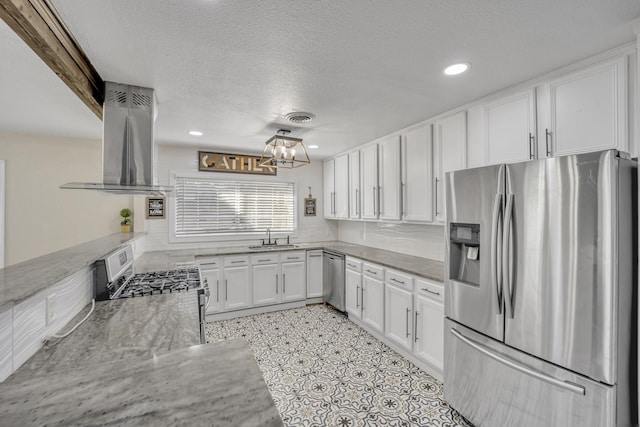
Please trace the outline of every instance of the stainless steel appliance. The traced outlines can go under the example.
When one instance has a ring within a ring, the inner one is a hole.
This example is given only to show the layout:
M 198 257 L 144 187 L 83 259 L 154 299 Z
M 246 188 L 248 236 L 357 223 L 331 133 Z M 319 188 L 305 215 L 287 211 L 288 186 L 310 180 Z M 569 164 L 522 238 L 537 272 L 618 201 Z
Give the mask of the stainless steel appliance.
M 345 303 L 345 255 L 325 250 L 323 253 L 323 294 L 324 300 L 335 308 L 343 312 L 346 310 Z
M 197 267 L 174 270 L 140 273 L 135 275 L 132 267 L 134 259 L 132 245 L 127 245 L 94 262 L 95 299 L 99 301 L 113 299 L 139 297 L 178 292 L 194 292 L 198 300 L 200 339 L 201 343 L 206 343 L 205 333 L 206 311 L 209 300 L 209 292 L 206 282 L 202 279 L 200 271 Z
M 154 185 L 154 167 L 156 152 L 154 137 L 156 110 L 156 101 L 154 89 L 109 82 L 105 82 L 105 100 L 103 106 L 103 183 L 93 183 L 72 182 L 59 186 L 64 189 L 87 189 L 119 194 L 141 194 L 162 195 L 172 188 Z
M 478 426 L 607 426 L 638 425 L 637 336 L 637 163 L 611 150 L 515 164 L 491 166 L 449 173 L 446 177 L 447 201 L 445 284 L 445 345 L 444 398 L 464 416 Z

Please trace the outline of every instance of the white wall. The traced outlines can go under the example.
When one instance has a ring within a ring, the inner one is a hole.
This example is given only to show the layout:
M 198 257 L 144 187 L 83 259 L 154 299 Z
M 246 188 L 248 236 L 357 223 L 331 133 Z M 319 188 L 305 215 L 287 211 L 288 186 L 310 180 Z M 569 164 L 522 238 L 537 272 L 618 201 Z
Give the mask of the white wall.
M 338 224 L 323 219 L 322 192 L 323 188 L 322 167 L 322 161 L 312 160 L 311 164 L 291 170 L 287 169 L 278 169 L 277 178 L 252 174 L 251 178 L 256 180 L 285 179 L 296 183 L 297 201 L 297 213 L 298 229 L 290 242 L 304 242 L 336 240 L 338 235 Z M 233 239 L 211 242 L 183 243 L 169 243 L 169 227 L 168 218 L 144 220 L 144 228 L 147 232 L 146 241 L 146 247 L 147 251 L 241 245 L 258 244 L 260 239 L 246 240 Z M 156 169 L 159 185 L 170 185 L 169 176 L 171 171 L 177 171 L 193 173 L 198 171 L 198 148 L 161 145 L 158 148 L 158 157 Z M 303 200 L 307 196 L 311 185 L 312 194 L 317 200 L 317 216 L 305 217 L 303 213 Z M 221 178 L 235 179 L 238 174 L 231 173 L 209 172 L 200 172 L 203 176 Z M 145 198 L 141 197 L 135 197 L 134 212 L 144 212 Z M 134 226 L 140 231 L 138 223 L 134 221 Z M 216 151 L 210 147 L 207 151 Z M 169 202 L 167 197 L 167 207 Z
M 343 241 L 426 258 L 440 261 L 444 261 L 444 227 L 440 225 L 433 225 L 350 221 L 339 221 L 338 239 Z
M 10 265 L 114 233 L 119 232 L 119 210 L 125 207 L 131 207 L 131 196 L 113 196 L 93 191 L 58 189 L 59 185 L 74 181 L 97 182 L 102 180 L 101 141 L 32 135 L 0 134 L 0 159 L 6 160 L 5 245 L 5 267 Z

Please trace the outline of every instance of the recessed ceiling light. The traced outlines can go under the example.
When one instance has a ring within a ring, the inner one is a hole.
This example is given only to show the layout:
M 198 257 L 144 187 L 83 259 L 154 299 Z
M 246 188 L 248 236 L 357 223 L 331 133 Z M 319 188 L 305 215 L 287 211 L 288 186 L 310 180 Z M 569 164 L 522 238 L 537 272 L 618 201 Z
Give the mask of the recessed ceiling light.
M 470 66 L 470 64 L 466 63 L 458 63 L 445 68 L 444 73 L 447 75 L 455 75 L 463 73 L 463 72 L 467 71 Z
M 202 136 L 203 134 L 203 132 L 194 130 L 190 131 L 188 133 L 193 136 Z
M 309 145 L 308 148 L 312 149 L 316 149 L 320 147 L 317 145 Z

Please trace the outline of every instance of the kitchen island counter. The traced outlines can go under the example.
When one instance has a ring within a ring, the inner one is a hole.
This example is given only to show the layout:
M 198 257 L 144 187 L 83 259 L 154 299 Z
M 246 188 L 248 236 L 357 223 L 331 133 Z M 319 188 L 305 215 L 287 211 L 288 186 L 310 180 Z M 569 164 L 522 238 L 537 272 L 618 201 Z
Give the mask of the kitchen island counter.
M 196 292 L 183 292 L 96 302 L 95 310 L 86 321 L 67 337 L 62 339 L 53 339 L 45 345 L 23 365 L 7 379 L 8 383 L 55 371 L 118 361 L 123 362 L 132 360 L 149 359 L 172 350 L 200 344 L 198 297 Z M 92 305 L 88 305 L 57 334 L 62 335 L 81 320 L 88 312 Z
M 67 426 L 73 425 L 166 426 L 184 425 L 195 426 L 281 426 L 282 422 L 247 341 L 241 340 L 227 340 L 220 342 L 188 347 L 143 360 L 133 360 L 126 363 L 113 362 L 96 364 L 68 370 L 59 370 L 48 374 L 0 384 L 0 415 L 3 425 L 34 425 Z
M 145 252 L 134 264 L 135 271 L 140 272 L 175 269 L 188 264 L 194 264 L 197 258 L 279 251 L 302 250 L 324 249 L 348 255 L 432 280 L 442 282 L 444 281 L 444 262 L 366 246 L 337 241 L 322 242 L 297 243 L 292 247 L 268 247 L 250 250 L 247 246 L 240 246 L 192 249 Z

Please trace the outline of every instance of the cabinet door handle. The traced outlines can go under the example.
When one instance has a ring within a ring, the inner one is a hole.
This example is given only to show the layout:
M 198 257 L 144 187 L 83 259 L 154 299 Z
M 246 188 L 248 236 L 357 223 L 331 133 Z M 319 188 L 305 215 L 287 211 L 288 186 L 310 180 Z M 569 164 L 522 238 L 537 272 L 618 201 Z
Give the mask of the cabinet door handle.
M 416 310 L 415 314 L 414 323 L 414 342 L 417 342 L 418 338 L 418 332 L 417 328 L 418 324 L 418 316 L 419 314 Z
M 283 279 L 283 294 L 287 293 L 286 292 L 286 278 L 285 273 L 282 273 Z
M 375 217 L 376 213 L 376 188 L 377 187 L 373 186 L 373 214 Z
M 239 260 L 235 261 L 231 261 L 231 264 L 245 263 L 247 261 L 243 260 Z
M 357 189 L 355 189 L 355 211 L 356 215 L 359 215 L 359 200 L 358 196 L 359 190 Z
M 529 132 L 529 159 L 534 159 L 535 157 L 533 147 L 534 137 L 531 132 L 530 134 Z
M 336 212 L 336 194 L 334 191 L 332 194 L 332 200 L 333 212 L 332 212 L 335 216 Z
M 438 210 L 438 192 L 439 178 L 436 177 L 435 180 L 435 213 L 436 217 L 440 216 L 440 214 Z
M 276 288 L 276 294 L 278 294 L 278 274 L 275 275 L 276 279 L 276 285 L 275 290 Z
M 201 263 L 199 264 L 200 268 L 202 266 L 208 266 L 212 265 L 213 266 L 217 266 L 218 263 L 216 262 L 210 262 L 208 263 Z
M 401 284 L 405 284 L 405 282 L 404 281 L 400 281 L 394 278 L 389 279 L 397 283 Z
M 402 212 L 402 217 L 406 217 L 406 185 L 407 184 L 403 183 L 401 185 L 401 194 L 402 202 L 401 200 Z
M 383 200 L 384 194 L 382 190 L 382 187 L 378 187 L 378 212 L 379 216 L 382 216 L 383 214 L 384 208 L 383 210 L 384 206 Z
M 272 260 L 269 259 L 264 259 L 260 260 L 257 260 L 257 262 L 268 262 Z
M 547 129 L 545 129 L 545 134 L 546 152 L 548 157 L 552 156 L 551 155 L 550 142 L 551 136 L 551 132 Z
M 360 290 L 360 286 L 357 286 L 356 299 L 356 308 L 360 307 L 359 306 L 359 298 Z
M 409 315 L 411 310 L 408 307 L 406 310 L 406 336 L 407 338 L 410 336 L 409 331 Z
M 225 279 L 225 301 L 228 301 L 228 281 L 229 280 Z
M 377 272 L 369 270 L 370 269 L 365 269 L 365 271 L 369 273 L 377 276 Z
M 435 295 L 440 295 L 440 292 L 434 291 L 432 291 L 427 288 L 421 288 L 421 290 L 422 290 Z
M 219 278 L 216 282 L 216 302 L 219 302 Z
M 364 310 L 364 297 L 365 289 L 363 285 L 361 288 L 361 308 L 363 312 Z
M 308 256 L 312 258 L 315 257 L 321 257 L 321 254 L 312 254 L 310 255 Z
M 348 263 L 347 264 L 348 266 L 352 268 L 356 268 L 356 265 Z

